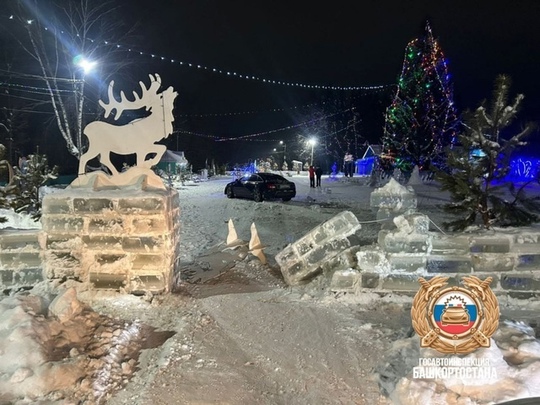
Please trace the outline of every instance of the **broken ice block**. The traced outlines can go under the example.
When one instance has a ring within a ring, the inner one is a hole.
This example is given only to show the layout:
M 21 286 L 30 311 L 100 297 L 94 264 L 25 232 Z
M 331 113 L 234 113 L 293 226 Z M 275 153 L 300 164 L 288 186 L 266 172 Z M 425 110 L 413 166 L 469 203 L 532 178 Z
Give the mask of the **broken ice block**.
M 360 274 L 357 270 L 351 269 L 346 269 L 344 270 L 337 270 L 332 276 L 330 288 L 332 291 L 355 292 L 356 287 L 360 280 Z

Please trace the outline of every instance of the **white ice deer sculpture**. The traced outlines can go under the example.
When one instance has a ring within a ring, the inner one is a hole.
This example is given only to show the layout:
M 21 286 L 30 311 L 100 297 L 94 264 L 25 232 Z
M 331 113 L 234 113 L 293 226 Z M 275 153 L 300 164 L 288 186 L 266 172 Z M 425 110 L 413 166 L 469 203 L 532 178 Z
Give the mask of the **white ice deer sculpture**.
M 99 99 L 99 103 L 105 110 L 105 119 L 116 109 L 115 120 L 119 119 L 124 110 L 136 110 L 144 107 L 152 113 L 145 118 L 135 119 L 124 125 L 115 125 L 102 121 L 95 121 L 88 124 L 83 131 L 89 142 L 88 150 L 81 156 L 79 164 L 79 175 L 85 174 L 87 162 L 98 156 L 101 164 L 107 167 L 114 177 L 119 174 L 110 159 L 111 152 L 121 155 L 136 154 L 136 166 L 148 169 L 159 162 L 166 150 L 166 146 L 155 143 L 169 136 L 173 131 L 174 117 L 172 113 L 174 101 L 177 95 L 172 86 L 160 93 L 157 92 L 161 86 L 161 79 L 158 74 L 154 75 L 149 75 L 151 83 L 147 89 L 143 82 L 139 82 L 142 92 L 141 97 L 133 90 L 134 101 L 127 100 L 123 90 L 120 94 L 120 102 L 113 95 L 114 80 L 110 82 L 108 89 L 108 104 Z M 145 160 L 149 154 L 156 154 L 152 158 Z

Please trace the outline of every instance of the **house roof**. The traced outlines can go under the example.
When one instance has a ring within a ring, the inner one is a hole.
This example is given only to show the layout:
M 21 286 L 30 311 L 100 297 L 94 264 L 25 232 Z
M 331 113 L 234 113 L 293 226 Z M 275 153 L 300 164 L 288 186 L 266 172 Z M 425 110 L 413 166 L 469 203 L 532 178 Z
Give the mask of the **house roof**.
M 379 156 L 382 152 L 382 145 L 367 145 L 367 146 L 362 157 L 362 159 L 374 156 Z
M 166 150 L 161 159 L 160 158 L 160 162 L 173 163 L 179 163 L 179 164 L 183 163 L 187 164 L 188 162 L 184 155 L 184 151 L 174 151 Z

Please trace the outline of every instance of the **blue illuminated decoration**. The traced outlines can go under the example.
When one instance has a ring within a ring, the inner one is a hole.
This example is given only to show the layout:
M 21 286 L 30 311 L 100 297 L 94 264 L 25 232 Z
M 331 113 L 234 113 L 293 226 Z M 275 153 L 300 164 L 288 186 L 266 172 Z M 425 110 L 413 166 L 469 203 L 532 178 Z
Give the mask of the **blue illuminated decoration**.
M 370 175 L 374 165 L 375 159 L 374 155 L 371 157 L 356 160 L 356 165 L 357 167 L 356 171 L 358 175 Z
M 511 169 L 508 177 L 513 180 L 518 181 L 527 181 L 534 180 L 539 178 L 540 159 L 534 158 L 519 157 L 514 159 L 510 163 L 510 167 Z
M 486 153 L 481 149 L 472 149 L 470 153 L 470 158 L 478 158 L 485 157 L 486 155 Z
M 540 158 L 522 157 L 518 157 L 511 160 L 510 165 L 510 171 L 503 181 L 522 182 L 540 180 Z M 356 173 L 359 175 L 370 175 L 372 170 L 373 170 L 375 158 L 373 156 L 368 158 L 360 159 L 356 160 Z M 471 158 L 479 158 L 486 155 L 482 150 L 475 150 L 470 153 Z

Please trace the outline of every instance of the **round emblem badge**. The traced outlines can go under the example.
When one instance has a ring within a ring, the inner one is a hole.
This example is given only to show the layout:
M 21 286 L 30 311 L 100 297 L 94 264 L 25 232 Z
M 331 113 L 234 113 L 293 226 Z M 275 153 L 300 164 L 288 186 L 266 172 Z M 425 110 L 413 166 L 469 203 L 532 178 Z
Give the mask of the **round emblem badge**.
M 432 315 L 431 319 L 433 326 L 440 329 L 441 333 L 449 337 L 453 338 L 454 336 L 461 337 L 465 336 L 479 321 L 478 313 L 482 312 L 480 304 L 476 302 L 476 299 L 470 295 L 468 291 L 460 288 L 458 289 L 449 288 L 442 291 L 440 296 L 432 300 L 430 311 Z
M 483 280 L 473 276 L 462 277 L 463 287 L 446 287 L 448 277 L 434 276 L 430 281 L 419 277 L 420 289 L 414 298 L 411 313 L 413 327 L 421 338 L 421 347 L 430 347 L 444 353 L 469 353 L 480 347 L 490 347 L 490 337 L 498 328 L 499 310 L 497 299 L 489 286 L 492 280 L 491 276 Z

